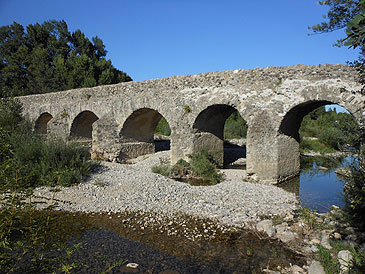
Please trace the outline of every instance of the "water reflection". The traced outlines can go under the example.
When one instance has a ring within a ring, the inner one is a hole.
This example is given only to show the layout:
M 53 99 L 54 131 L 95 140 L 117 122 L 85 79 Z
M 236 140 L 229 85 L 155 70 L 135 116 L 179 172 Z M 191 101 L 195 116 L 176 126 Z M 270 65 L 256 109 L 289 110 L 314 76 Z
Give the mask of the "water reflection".
M 329 211 L 331 205 L 337 205 L 341 207 L 344 205 L 343 193 L 344 181 L 335 174 L 335 170 L 339 168 L 344 167 L 354 159 L 351 155 L 347 157 L 340 158 L 318 157 L 301 157 L 301 172 L 300 176 L 282 184 L 279 186 L 286 190 L 296 194 L 303 206 L 316 210 L 321 213 Z

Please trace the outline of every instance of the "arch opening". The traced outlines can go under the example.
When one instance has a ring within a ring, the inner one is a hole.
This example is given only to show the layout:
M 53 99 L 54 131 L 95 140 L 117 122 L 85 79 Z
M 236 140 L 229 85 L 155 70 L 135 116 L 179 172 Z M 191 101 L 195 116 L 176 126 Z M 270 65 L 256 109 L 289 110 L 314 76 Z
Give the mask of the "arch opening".
M 35 125 L 35 130 L 38 134 L 45 135 L 48 133 L 48 123 L 53 117 L 50 113 L 46 112 L 46 113 L 41 114 L 39 118 L 36 120 Z
M 284 117 L 279 127 L 278 142 L 278 167 L 279 181 L 285 180 L 299 174 L 301 166 L 300 155 L 311 155 L 336 152 L 340 150 L 350 150 L 355 146 L 360 145 L 355 143 L 357 131 L 359 127 L 354 117 L 343 107 L 328 101 L 309 101 L 293 107 Z
M 89 111 L 83 111 L 77 115 L 72 124 L 70 133 L 70 137 L 77 139 L 88 141 L 92 140 L 92 128 L 93 123 L 99 119 L 93 112 Z
M 201 112 L 197 117 L 193 125 L 194 134 L 193 147 L 193 153 L 197 153 L 203 150 L 207 150 L 213 157 L 218 167 L 224 167 L 228 168 L 233 167 L 240 167 L 244 168 L 246 164 L 246 141 L 247 125 L 235 108 L 231 106 L 222 104 L 218 104 L 210 106 Z M 237 160 L 241 160 L 238 163 Z
M 135 111 L 126 119 L 120 132 L 121 151 L 117 161 L 124 162 L 127 160 L 135 158 L 142 155 L 151 154 L 156 152 L 170 149 L 170 140 L 169 135 L 171 134 L 171 130 L 167 121 L 158 111 L 148 108 L 142 108 Z

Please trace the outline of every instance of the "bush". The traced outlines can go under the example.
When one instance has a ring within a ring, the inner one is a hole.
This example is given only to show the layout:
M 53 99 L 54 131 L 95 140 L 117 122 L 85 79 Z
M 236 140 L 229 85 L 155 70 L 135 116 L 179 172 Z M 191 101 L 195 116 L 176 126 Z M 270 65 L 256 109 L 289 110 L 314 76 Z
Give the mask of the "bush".
M 174 177 L 183 178 L 187 176 L 190 172 L 191 168 L 190 164 L 186 161 L 182 159 L 181 159 L 172 167 L 171 171 L 171 175 L 169 176 Z
M 170 174 L 171 169 L 169 165 L 165 164 L 159 164 L 161 165 L 156 165 L 152 166 L 152 172 L 155 173 L 162 175 L 169 178 Z
M 340 129 L 333 127 L 327 127 L 329 128 L 324 128 L 319 135 L 319 140 L 323 143 L 324 143 L 337 150 L 339 150 L 340 147 L 343 142 L 342 141 L 342 137 L 343 133 Z
M 359 154 L 358 160 L 353 160 L 349 166 L 350 172 L 349 176 L 344 177 L 346 182 L 344 187 L 345 197 L 349 205 L 347 209 L 355 222 L 360 226 L 365 227 L 365 144 Z
M 84 148 L 79 145 L 70 143 L 59 139 L 45 140 L 40 136 L 33 132 L 30 123 L 25 120 L 20 114 L 21 108 L 16 100 L 9 98 L 0 102 L 0 112 L 5 115 L 8 119 L 0 118 L 0 153 L 1 167 L 0 176 L 2 188 L 7 188 L 14 182 L 13 178 L 18 177 L 18 183 L 21 188 L 35 187 L 45 185 L 53 186 L 57 184 L 63 186 L 67 186 L 81 182 L 82 178 L 89 175 L 96 162 L 89 161 L 89 152 Z
M 213 158 L 208 152 L 203 150 L 199 153 L 191 155 L 191 163 L 190 161 L 192 173 L 195 176 L 200 177 L 206 180 L 210 181 L 211 184 L 216 184 L 223 180 L 224 178 L 223 174 L 218 172 L 214 163 L 214 159 Z
M 171 168 L 168 164 L 161 163 L 152 167 L 152 172 L 160 174 L 167 177 L 173 178 L 186 179 L 190 174 L 190 179 L 195 177 L 201 178 L 207 181 L 211 184 L 216 184 L 222 181 L 224 178 L 223 174 L 218 172 L 214 163 L 213 157 L 206 151 L 201 152 L 193 155 L 192 154 L 190 163 L 186 162 L 185 160 L 181 159 Z

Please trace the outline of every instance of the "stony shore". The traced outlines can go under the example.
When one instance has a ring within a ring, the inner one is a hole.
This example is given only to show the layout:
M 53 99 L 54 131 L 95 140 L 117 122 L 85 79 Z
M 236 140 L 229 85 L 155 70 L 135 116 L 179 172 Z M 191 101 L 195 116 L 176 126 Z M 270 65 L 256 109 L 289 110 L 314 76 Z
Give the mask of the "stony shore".
M 227 173 L 226 178 L 222 183 L 211 186 L 194 186 L 173 180 L 151 172 L 151 167 L 162 162 L 168 162 L 168 152 L 160 152 L 153 155 L 140 158 L 136 163 L 127 165 L 107 162 L 101 162 L 99 170 L 81 184 L 74 187 L 60 188 L 58 192 L 50 192 L 49 186 L 36 189 L 34 194 L 38 196 L 56 199 L 62 201 L 58 203 L 56 209 L 68 211 L 116 213 L 127 211 L 150 212 L 167 217 L 173 217 L 177 215 L 186 215 L 212 219 L 222 224 L 239 227 L 244 227 L 249 223 L 259 221 L 261 216 L 276 215 L 284 216 L 291 213 L 297 206 L 297 200 L 294 194 L 289 193 L 277 187 L 250 183 L 243 181 L 243 170 L 233 170 Z
M 116 217 L 124 224 L 131 224 L 131 229 L 144 231 L 148 229 L 156 230 L 170 237 L 181 236 L 194 242 L 201 239 L 213 239 L 219 234 L 246 228 L 255 232 L 260 239 L 277 239 L 298 254 L 308 259 L 302 266 L 293 265 L 277 270 L 262 269 L 263 273 L 325 273 L 319 262 L 313 261 L 314 255 L 318 250 L 318 243 L 330 251 L 329 239 L 343 240 L 353 246 L 358 244 L 349 240 L 354 238 L 361 239 L 348 224 L 343 224 L 333 221 L 333 217 L 342 214 L 337 207 L 328 214 L 321 215 L 307 212 L 301 213 L 295 195 L 275 186 L 250 183 L 243 180 L 244 170 L 222 170 L 225 174 L 225 180 L 217 185 L 209 186 L 192 186 L 186 183 L 178 182 L 151 172 L 151 167 L 156 164 L 168 163 L 168 152 L 159 152 L 154 154 L 140 157 L 129 164 L 121 164 L 106 162 L 101 162 L 98 171 L 78 186 L 59 188 L 56 192 L 48 187 L 39 188 L 34 191 L 34 195 L 48 199 L 45 205 L 56 202 L 56 209 L 66 211 L 108 215 L 112 218 Z M 346 252 L 346 257 L 349 251 L 341 250 L 339 256 Z

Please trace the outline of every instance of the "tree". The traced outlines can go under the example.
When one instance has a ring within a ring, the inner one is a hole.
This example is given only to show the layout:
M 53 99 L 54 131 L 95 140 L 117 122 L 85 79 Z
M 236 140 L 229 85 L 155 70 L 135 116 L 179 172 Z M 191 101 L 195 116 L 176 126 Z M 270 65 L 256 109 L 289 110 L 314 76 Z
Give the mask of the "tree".
M 15 22 L 12 25 L 0 27 L 0 97 L 15 96 L 50 92 L 68 89 L 118 83 L 132 80 L 130 76 L 114 67 L 111 61 L 106 59 L 107 52 L 102 40 L 96 36 L 90 41 L 81 30 L 77 30 L 71 34 L 65 21 L 50 20 L 41 24 L 37 23 L 26 27 L 26 32 L 23 26 Z
M 346 37 L 337 41 L 335 45 L 340 46 L 344 45 L 354 49 L 359 48 L 360 50 L 360 54 L 358 60 L 349 63 L 359 71 L 360 80 L 358 81 L 364 85 L 364 87 L 361 92 L 365 94 L 365 49 L 364 45 L 365 33 L 365 0 L 330 0 L 326 1 L 319 1 L 318 4 L 322 5 L 326 5 L 330 8 L 327 15 L 325 17 L 328 21 L 309 27 L 316 33 L 320 33 L 331 32 L 340 29 L 345 29 Z

